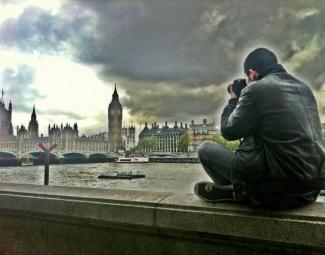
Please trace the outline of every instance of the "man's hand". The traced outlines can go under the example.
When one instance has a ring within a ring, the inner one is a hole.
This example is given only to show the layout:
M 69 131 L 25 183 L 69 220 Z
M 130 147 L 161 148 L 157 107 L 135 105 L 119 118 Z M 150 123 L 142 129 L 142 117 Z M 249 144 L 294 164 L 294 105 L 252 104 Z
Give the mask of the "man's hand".
M 233 89 L 234 88 L 230 85 L 228 88 L 228 93 L 229 93 L 231 98 L 238 98 L 234 92 Z

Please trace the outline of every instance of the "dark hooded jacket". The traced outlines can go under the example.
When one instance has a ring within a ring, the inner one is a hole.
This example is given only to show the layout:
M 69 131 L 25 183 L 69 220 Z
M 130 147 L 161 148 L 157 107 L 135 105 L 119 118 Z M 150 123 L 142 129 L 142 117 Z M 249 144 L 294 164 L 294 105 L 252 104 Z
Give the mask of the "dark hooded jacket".
M 253 82 L 243 89 L 240 95 L 239 100 L 235 98 L 230 99 L 222 114 L 221 121 L 221 133 L 226 140 L 241 140 L 239 147 L 236 151 L 233 161 L 232 176 L 235 189 L 244 189 L 239 184 L 244 185 L 247 192 L 256 190 L 289 192 L 294 193 L 300 193 L 321 188 L 322 179 L 325 175 L 325 167 L 323 163 L 325 155 L 324 142 L 322 136 L 321 125 L 316 101 L 310 87 L 286 72 L 282 65 L 275 65 L 259 75 L 258 80 Z

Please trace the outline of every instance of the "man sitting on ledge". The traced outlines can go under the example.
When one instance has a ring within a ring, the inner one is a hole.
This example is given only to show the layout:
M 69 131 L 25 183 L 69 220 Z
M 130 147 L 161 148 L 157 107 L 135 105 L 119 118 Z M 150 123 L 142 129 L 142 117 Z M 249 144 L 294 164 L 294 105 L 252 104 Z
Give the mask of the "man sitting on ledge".
M 214 182 L 200 182 L 196 184 L 194 190 L 196 195 L 202 199 L 210 202 L 225 201 L 250 201 L 269 209 L 284 209 L 300 207 L 316 200 L 324 183 L 325 171 L 324 159 L 325 155 L 325 148 L 321 130 L 321 125 L 316 101 L 310 88 L 305 84 L 291 75 L 278 63 L 277 58 L 273 52 L 264 48 L 258 48 L 251 52 L 247 57 L 244 63 L 244 70 L 247 80 L 235 80 L 233 84 L 228 86 L 228 91 L 231 97 L 221 116 L 221 134 L 228 141 L 240 139 L 240 145 L 236 151 L 232 151 L 215 142 L 205 141 L 198 147 L 198 157 L 204 169 Z

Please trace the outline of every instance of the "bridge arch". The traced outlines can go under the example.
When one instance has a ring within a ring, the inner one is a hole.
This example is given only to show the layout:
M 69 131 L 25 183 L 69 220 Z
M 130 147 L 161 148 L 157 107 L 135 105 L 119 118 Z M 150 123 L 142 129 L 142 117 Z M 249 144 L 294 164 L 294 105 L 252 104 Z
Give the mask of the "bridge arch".
M 82 153 L 78 152 L 66 152 L 62 154 L 63 158 L 61 159 L 63 163 L 84 163 L 88 162 L 88 159 L 86 155 Z
M 89 155 L 89 159 L 88 159 L 90 163 L 95 162 L 93 163 L 97 162 L 96 163 L 104 162 L 108 162 L 108 156 L 106 154 L 102 153 L 93 153 Z
M 107 158 L 108 156 L 104 153 L 93 153 L 89 155 L 89 158 Z
M 32 151 L 30 152 L 26 152 L 23 154 L 21 155 L 25 155 L 27 154 L 31 155 L 35 158 L 38 158 L 45 152 L 41 151 Z M 55 153 L 51 152 L 50 151 L 50 155 L 54 156 L 56 158 L 58 157 Z
M 70 152 L 66 152 L 62 153 L 62 156 L 65 157 L 83 157 L 87 158 L 87 155 L 81 152 L 72 151 Z
M 17 166 L 19 163 L 17 157 L 17 155 L 15 153 L 7 151 L 0 151 L 0 166 Z
M 18 156 L 13 152 L 9 151 L 0 151 L 0 157 L 2 157 L 13 158 L 13 157 L 17 159 Z

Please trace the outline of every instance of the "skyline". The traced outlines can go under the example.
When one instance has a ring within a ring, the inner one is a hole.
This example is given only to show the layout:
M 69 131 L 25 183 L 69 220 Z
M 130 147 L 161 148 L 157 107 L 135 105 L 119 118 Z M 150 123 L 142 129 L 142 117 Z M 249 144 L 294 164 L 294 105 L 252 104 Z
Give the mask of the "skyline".
M 147 125 L 149 129 L 151 128 L 150 123 L 152 126 L 152 128 L 157 125 L 158 128 L 163 127 L 167 125 L 171 127 L 176 124 L 180 127 L 188 128 L 186 126 L 191 124 L 190 123 L 179 121 L 169 122 L 165 121 L 163 122 L 150 122 L 138 123 L 139 128 L 138 130 L 135 124 L 133 124 L 123 125 L 122 128 L 127 128 L 134 127 L 136 131 L 137 134 L 139 134 L 143 128 Z M 64 123 L 62 122 L 54 122 L 52 123 L 48 123 L 46 126 L 47 128 L 56 126 L 60 128 L 61 127 L 71 126 L 74 124 L 79 124 L 76 122 L 73 123 L 69 122 Z M 26 123 L 22 123 L 19 125 L 14 125 L 13 123 L 13 127 L 14 135 L 17 135 L 17 128 L 19 128 L 20 129 L 23 125 L 26 129 L 28 127 L 27 123 L 29 123 L 31 119 L 31 116 L 27 121 Z M 34 104 L 33 106 L 30 115 L 32 115 L 34 111 L 35 112 L 37 121 L 39 126 L 41 127 L 41 121 L 38 117 L 37 108 Z M 5 104 L 5 108 L 9 108 L 9 103 L 13 104 L 10 99 L 6 106 L 6 103 L 3 97 L 5 93 L 4 93 L 2 88 L 1 92 L 2 96 L 1 98 L 4 102 Z M 107 132 L 107 130 L 98 130 L 98 132 L 96 133 L 90 133 L 87 135 L 95 135 L 99 133 Z M 41 137 L 46 136 L 46 133 L 40 133 L 39 136 Z M 207 121 L 207 119 L 203 119 L 202 122 Z M 14 109 L 12 113 L 13 115 L 15 114 Z M 215 124 L 214 120 L 212 120 L 212 123 Z M 84 135 L 85 134 L 80 134 L 80 136 Z M 195 124 L 199 124 L 196 121 Z
M 199 123 L 205 118 L 219 122 L 220 113 L 228 97 L 225 86 L 234 79 L 243 77 L 242 64 L 244 57 L 251 49 L 261 46 L 270 47 L 276 54 L 287 70 L 308 83 L 313 89 L 318 103 L 322 122 L 325 122 L 325 65 L 322 60 L 325 56 L 325 47 L 322 43 L 325 36 L 323 29 L 325 20 L 325 3 L 321 1 L 262 1 L 252 0 L 248 4 L 238 0 L 222 1 L 90 1 L 83 1 L 1 0 L 0 5 L 0 88 L 4 88 L 6 106 L 12 100 L 14 110 L 13 125 L 27 124 L 34 104 L 40 121 L 40 133 L 46 134 L 48 123 L 78 122 L 81 133 L 89 134 L 107 130 L 107 109 L 116 81 L 124 110 L 123 115 L 124 125 L 157 122 L 162 123 L 166 121 L 173 123 L 176 119 L 189 123 L 192 119 Z

